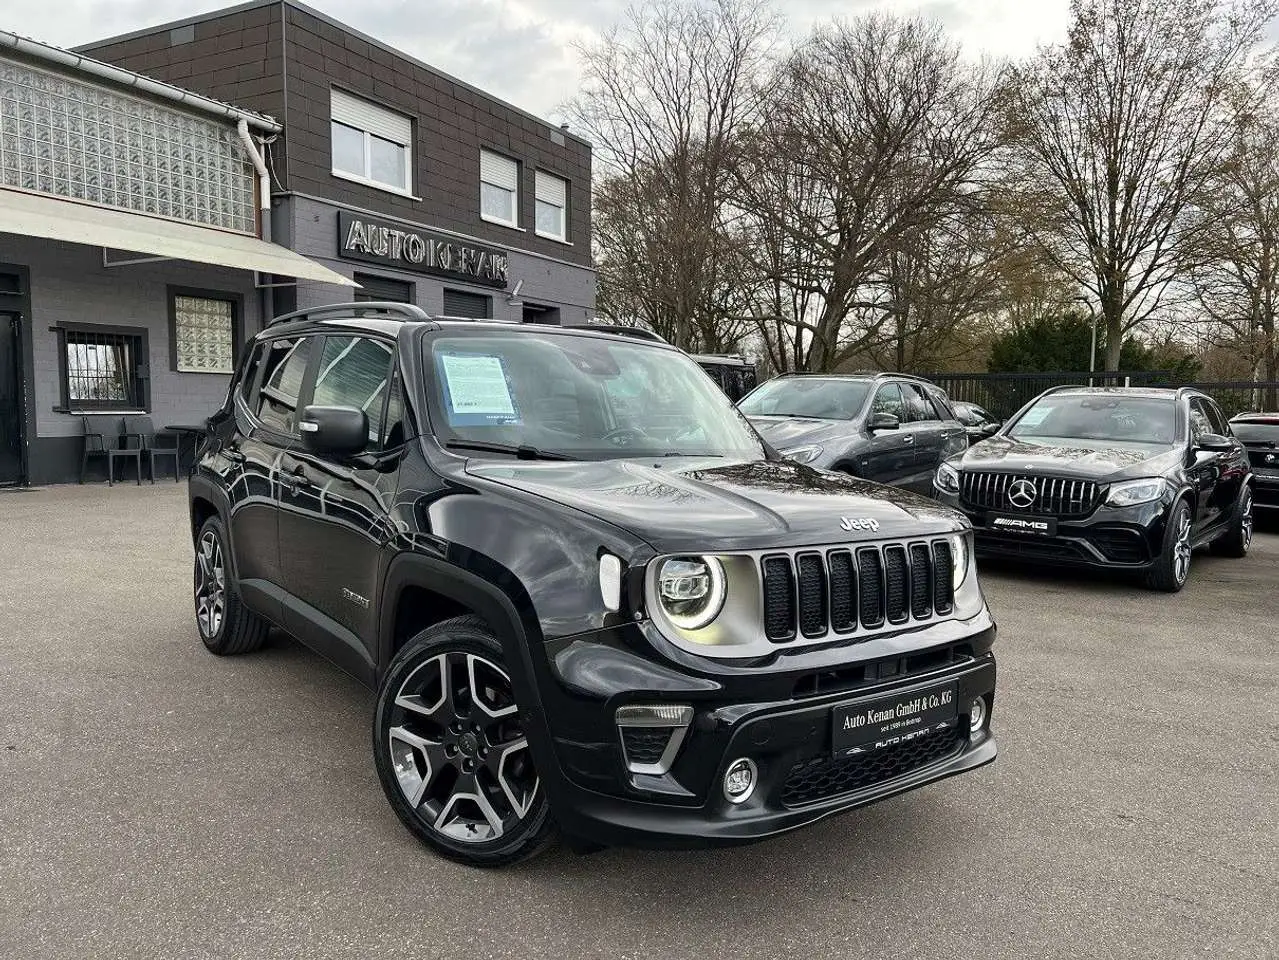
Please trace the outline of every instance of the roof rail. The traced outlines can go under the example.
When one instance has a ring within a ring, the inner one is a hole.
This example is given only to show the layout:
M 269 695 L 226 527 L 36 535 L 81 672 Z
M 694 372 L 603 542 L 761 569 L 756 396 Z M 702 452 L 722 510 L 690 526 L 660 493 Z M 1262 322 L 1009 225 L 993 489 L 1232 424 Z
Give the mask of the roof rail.
M 585 324 L 569 324 L 563 325 L 565 329 L 587 330 L 595 332 L 616 334 L 660 343 L 668 343 L 665 339 L 652 331 L 639 327 L 622 325 L 591 323 Z
M 380 316 L 386 319 L 396 319 L 404 321 L 424 321 L 432 319 L 425 311 L 415 305 L 399 302 L 366 301 L 360 302 L 333 304 L 290 312 L 274 318 L 266 324 L 266 328 L 291 321 L 316 319 L 333 315 Z

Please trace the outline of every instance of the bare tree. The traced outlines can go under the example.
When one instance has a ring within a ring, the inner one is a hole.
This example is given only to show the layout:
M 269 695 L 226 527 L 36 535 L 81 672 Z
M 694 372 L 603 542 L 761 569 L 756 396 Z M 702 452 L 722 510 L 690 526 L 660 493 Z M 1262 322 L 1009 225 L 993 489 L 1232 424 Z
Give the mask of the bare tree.
M 1279 0 L 1074 0 L 1068 43 L 1045 50 L 1018 72 L 1013 116 L 1019 120 L 1027 199 L 1041 209 L 1034 227 L 1036 241 L 1053 262 L 1097 303 L 1106 334 L 1105 368 L 1116 369 L 1124 335 L 1162 306 L 1178 278 L 1182 254 L 1194 240 L 1187 211 L 1233 147 L 1230 90 L 1250 66 L 1250 55 L 1279 6 Z
M 1250 367 L 1269 381 L 1279 380 L 1276 353 L 1276 323 L 1279 318 L 1279 153 L 1279 108 L 1275 104 L 1279 89 L 1272 82 L 1239 88 L 1233 146 L 1194 204 L 1196 245 L 1187 253 L 1188 274 L 1201 316 L 1208 321 L 1207 339 L 1212 345 L 1233 345 L 1243 353 Z M 1266 403 L 1275 406 L 1274 390 Z
M 879 278 L 890 250 L 900 250 L 906 238 L 943 222 L 952 201 L 977 185 L 981 166 L 997 142 L 995 82 L 992 73 L 967 66 L 936 24 L 923 20 L 872 15 L 819 29 L 787 59 L 767 84 L 768 101 L 762 123 L 744 140 L 736 173 L 736 202 L 755 224 L 753 234 L 763 242 L 754 259 L 772 290 L 766 327 L 778 349 L 788 339 L 787 361 L 804 370 L 827 371 L 875 342 L 889 316 Z
M 728 302 L 739 242 L 724 207 L 728 174 L 739 131 L 756 120 L 759 102 L 755 80 L 765 66 L 776 28 L 764 0 L 659 0 L 630 8 L 622 25 L 581 50 L 585 88 L 566 111 L 594 142 L 598 182 L 596 252 L 601 265 L 602 303 L 655 326 L 682 348 L 714 349 L 733 339 L 732 305 Z

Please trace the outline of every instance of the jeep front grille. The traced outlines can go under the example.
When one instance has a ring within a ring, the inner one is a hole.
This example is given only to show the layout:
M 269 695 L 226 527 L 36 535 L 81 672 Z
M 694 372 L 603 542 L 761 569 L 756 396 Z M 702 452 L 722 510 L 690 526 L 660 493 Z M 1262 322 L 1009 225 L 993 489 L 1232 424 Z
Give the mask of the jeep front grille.
M 1081 517 L 1090 514 L 1097 507 L 1100 493 L 1098 484 L 1092 481 L 1022 474 L 963 471 L 961 475 L 961 502 L 968 507 L 1006 512 L 1063 517 Z M 1009 497 L 1010 490 L 1017 481 L 1027 481 L 1034 486 L 1033 500 L 1026 505 L 1023 499 L 1015 503 Z
M 792 641 L 797 637 L 816 638 L 832 633 L 844 635 L 948 615 L 953 609 L 952 555 L 949 541 L 940 540 L 768 555 L 761 559 L 765 631 L 769 640 L 777 644 Z

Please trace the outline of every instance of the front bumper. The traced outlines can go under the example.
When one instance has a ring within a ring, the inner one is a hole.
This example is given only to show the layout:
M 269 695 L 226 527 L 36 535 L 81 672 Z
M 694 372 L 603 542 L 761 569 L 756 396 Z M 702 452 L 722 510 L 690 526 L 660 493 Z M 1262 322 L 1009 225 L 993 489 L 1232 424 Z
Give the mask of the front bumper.
M 1056 536 L 993 530 L 989 525 L 989 511 L 974 508 L 961 502 L 958 496 L 941 492 L 935 489 L 935 494 L 940 501 L 965 514 L 974 528 L 975 549 L 980 557 L 1002 558 L 1054 565 L 1142 571 L 1156 562 L 1161 552 L 1170 501 L 1161 500 L 1129 507 L 1116 507 L 1102 504 L 1086 517 L 1056 520 Z
M 547 786 L 559 827 L 570 837 L 596 843 L 658 848 L 724 845 L 762 839 L 981 766 L 995 759 L 997 747 L 989 726 L 994 699 L 996 664 L 989 650 L 995 628 L 991 625 L 970 643 L 951 643 L 893 658 L 850 665 L 842 679 L 831 673 L 829 692 L 811 691 L 804 676 L 769 674 L 752 684 L 748 675 L 715 679 L 688 677 L 618 647 L 616 635 L 573 639 L 573 657 L 551 657 L 556 688 L 563 693 L 601 679 L 600 663 L 613 663 L 624 690 L 595 701 L 573 696 L 573 721 L 556 723 L 547 704 L 558 774 Z M 958 723 L 855 758 L 833 758 L 832 712 L 834 707 L 953 684 L 956 690 Z M 662 775 L 628 773 L 613 719 L 618 704 L 648 702 L 691 703 L 695 714 L 669 772 Z M 755 788 L 747 801 L 734 805 L 721 790 L 727 767 L 742 756 L 753 760 L 759 773 Z M 980 731 L 970 733 L 969 706 L 979 695 L 986 700 L 987 721 Z M 573 730 L 608 731 L 608 743 L 574 737 Z M 592 661 L 588 675 L 570 665 Z

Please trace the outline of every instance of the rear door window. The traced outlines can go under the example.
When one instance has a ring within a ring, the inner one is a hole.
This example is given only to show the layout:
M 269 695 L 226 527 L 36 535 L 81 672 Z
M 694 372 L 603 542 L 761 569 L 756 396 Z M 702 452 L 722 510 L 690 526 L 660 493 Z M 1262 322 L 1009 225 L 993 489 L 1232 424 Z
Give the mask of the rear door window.
M 928 397 L 917 385 L 903 382 L 900 386 L 905 407 L 909 414 L 909 422 L 933 422 L 940 419 Z

